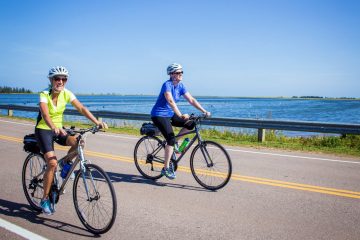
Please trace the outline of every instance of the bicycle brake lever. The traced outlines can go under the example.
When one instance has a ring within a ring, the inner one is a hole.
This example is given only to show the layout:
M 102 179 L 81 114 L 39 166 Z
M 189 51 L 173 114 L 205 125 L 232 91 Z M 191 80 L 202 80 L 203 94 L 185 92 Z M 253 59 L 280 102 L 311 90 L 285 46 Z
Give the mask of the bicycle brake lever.
M 95 126 L 91 128 L 91 133 L 94 134 L 99 131 L 100 131 L 100 128 L 97 126 Z
M 65 131 L 71 136 L 77 135 L 76 134 L 73 130 L 75 129 L 70 128 L 72 129 L 66 129 L 65 127 Z

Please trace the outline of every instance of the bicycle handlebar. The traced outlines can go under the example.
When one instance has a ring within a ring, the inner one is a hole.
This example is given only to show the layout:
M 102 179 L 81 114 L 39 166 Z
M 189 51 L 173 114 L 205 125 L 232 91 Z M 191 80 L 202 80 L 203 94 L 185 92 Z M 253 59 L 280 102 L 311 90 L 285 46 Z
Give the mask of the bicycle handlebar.
M 197 114 L 192 113 L 191 115 L 190 113 L 190 117 L 189 120 L 195 121 L 197 122 L 205 119 L 206 117 L 207 119 L 207 115 L 205 113 L 196 115 Z
M 86 134 L 84 133 L 90 132 L 94 134 L 97 132 L 102 131 L 100 130 L 101 128 L 97 126 L 95 126 L 85 129 L 81 129 L 77 130 L 73 129 L 76 128 L 72 126 L 71 128 L 64 128 L 65 131 L 71 135 L 76 135 L 74 134 L 79 133 L 81 135 Z

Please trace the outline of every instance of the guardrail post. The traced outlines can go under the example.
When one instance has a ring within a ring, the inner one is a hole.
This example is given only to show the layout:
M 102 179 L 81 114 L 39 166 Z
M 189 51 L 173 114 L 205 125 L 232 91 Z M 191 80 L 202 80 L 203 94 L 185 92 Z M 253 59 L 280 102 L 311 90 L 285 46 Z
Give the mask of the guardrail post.
M 259 128 L 258 131 L 258 142 L 264 142 L 265 140 L 265 129 Z
M 8 109 L 8 116 L 11 117 L 13 116 L 13 110 L 9 108 Z

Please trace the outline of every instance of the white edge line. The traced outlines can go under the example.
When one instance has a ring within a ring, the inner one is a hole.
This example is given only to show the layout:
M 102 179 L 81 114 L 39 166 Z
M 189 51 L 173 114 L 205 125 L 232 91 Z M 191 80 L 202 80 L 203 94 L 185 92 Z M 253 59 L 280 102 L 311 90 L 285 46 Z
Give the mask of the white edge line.
M 317 160 L 322 161 L 336 162 L 345 163 L 360 164 L 360 162 L 331 159 L 323 158 L 311 157 L 292 155 L 282 154 L 272 153 L 262 152 L 250 151 L 246 150 L 232 149 L 226 148 L 227 151 L 242 152 L 247 153 L 258 154 L 275 156 L 292 158 L 309 159 Z M 140 138 L 128 137 L 120 136 L 116 135 L 106 134 L 100 134 L 100 135 L 118 138 L 136 140 Z M 35 126 L 32 124 L 20 123 L 11 121 L 1 120 L 0 121 L 10 123 L 22 125 L 26 125 Z
M 8 121 L 0 119 L 0 122 L 12 123 L 15 124 L 22 125 L 35 126 L 35 124 L 23 123 L 16 122 L 10 121 Z
M 231 149 L 226 149 L 229 151 L 242 152 L 256 154 L 268 155 L 284 157 L 298 158 L 305 159 L 312 159 L 322 161 L 339 162 L 343 163 L 347 163 L 360 164 L 360 162 L 352 161 L 341 160 L 331 159 L 322 158 L 312 157 L 301 156 L 282 154 L 271 153 L 261 152 L 257 152 L 245 150 Z
M 48 239 L 41 236 L 31 232 L 23 228 L 16 225 L 5 220 L 0 218 L 0 226 L 26 239 L 35 240 L 46 240 Z

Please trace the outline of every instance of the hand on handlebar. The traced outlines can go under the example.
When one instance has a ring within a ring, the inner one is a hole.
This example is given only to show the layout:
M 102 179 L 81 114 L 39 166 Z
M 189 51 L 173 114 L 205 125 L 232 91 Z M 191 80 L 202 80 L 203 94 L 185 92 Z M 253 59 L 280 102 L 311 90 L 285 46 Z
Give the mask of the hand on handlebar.
M 99 122 L 97 125 L 99 129 L 108 129 L 108 125 L 104 122 Z
M 211 113 L 207 111 L 204 113 L 205 118 L 206 117 L 210 117 L 211 115 Z
M 182 114 L 181 117 L 182 119 L 187 120 L 190 118 L 189 114 Z
M 61 136 L 66 136 L 67 134 L 67 133 L 64 129 L 60 128 L 56 128 L 54 129 L 53 130 L 53 131 L 56 136 L 63 135 Z

